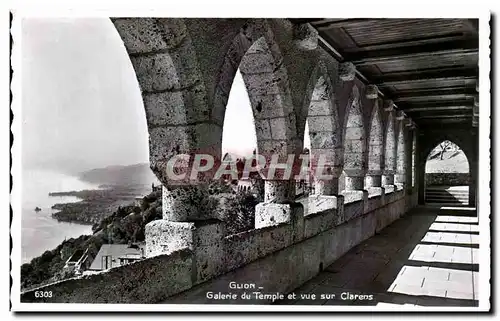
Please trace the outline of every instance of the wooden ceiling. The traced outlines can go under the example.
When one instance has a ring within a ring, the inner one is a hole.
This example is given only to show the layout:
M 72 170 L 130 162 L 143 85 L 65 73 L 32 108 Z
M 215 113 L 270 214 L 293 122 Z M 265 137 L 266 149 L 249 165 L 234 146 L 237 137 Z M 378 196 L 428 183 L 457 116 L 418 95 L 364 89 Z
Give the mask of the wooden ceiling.
M 478 19 L 317 19 L 289 19 L 295 23 L 310 23 L 319 33 L 321 45 L 341 62 L 352 62 L 356 67 L 359 76 L 368 84 L 376 84 L 385 98 L 393 100 L 397 108 L 403 111 L 414 120 L 419 127 L 432 127 L 452 124 L 463 128 L 472 126 L 474 100 L 477 95 L 476 84 L 478 77 Z

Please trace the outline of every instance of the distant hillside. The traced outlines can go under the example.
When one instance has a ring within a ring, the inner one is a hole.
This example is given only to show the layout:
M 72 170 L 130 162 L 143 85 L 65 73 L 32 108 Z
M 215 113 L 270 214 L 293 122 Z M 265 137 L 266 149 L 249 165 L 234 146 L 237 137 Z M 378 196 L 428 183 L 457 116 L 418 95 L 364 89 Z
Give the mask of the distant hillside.
M 160 184 L 158 180 L 151 170 L 148 164 L 123 165 L 117 165 L 94 169 L 80 173 L 79 178 L 84 181 L 97 184 L 116 185 L 124 186 L 131 185 L 150 185 L 153 183 L 156 185 Z
M 133 202 L 118 207 L 110 214 L 93 224 L 93 235 L 86 235 L 66 240 L 54 249 L 46 251 L 40 256 L 21 266 L 21 286 L 23 290 L 68 278 L 73 276 L 73 271 L 63 269 L 66 261 L 76 251 L 82 252 L 88 249 L 88 255 L 93 259 L 103 244 L 125 244 L 145 241 L 145 226 L 150 222 L 162 218 L 162 191 L 155 191 L 143 197 L 139 204 Z M 226 229 L 229 234 L 236 234 L 254 228 L 255 216 L 255 207 L 260 200 L 248 192 L 234 193 L 229 185 L 214 182 L 201 189 L 197 196 L 200 203 L 208 205 L 202 209 L 217 213 L 218 218 L 226 223 Z

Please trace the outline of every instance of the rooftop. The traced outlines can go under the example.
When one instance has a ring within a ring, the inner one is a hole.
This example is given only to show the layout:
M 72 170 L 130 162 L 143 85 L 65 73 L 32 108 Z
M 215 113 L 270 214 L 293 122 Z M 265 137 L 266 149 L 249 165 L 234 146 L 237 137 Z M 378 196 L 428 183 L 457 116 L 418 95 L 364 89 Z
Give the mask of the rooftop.
M 127 244 L 103 244 L 100 249 L 94 260 L 89 268 L 91 270 L 101 270 L 106 269 L 105 265 L 103 264 L 103 260 L 107 257 L 111 257 L 111 264 L 107 268 L 115 267 L 120 265 L 119 260 L 121 258 L 139 259 L 143 257 L 143 250 L 142 252 L 143 245 L 134 246 L 132 247 Z

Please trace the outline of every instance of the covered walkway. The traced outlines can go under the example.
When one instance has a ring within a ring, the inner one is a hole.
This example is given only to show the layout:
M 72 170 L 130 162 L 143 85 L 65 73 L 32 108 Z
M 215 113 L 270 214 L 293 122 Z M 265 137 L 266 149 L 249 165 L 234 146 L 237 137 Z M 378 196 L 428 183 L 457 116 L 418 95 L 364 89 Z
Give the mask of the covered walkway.
M 297 299 L 279 302 L 281 304 L 289 304 L 304 305 L 308 304 L 341 305 L 385 305 L 390 304 L 432 306 L 478 306 L 478 260 L 479 238 L 478 222 L 475 209 L 464 207 L 426 207 L 415 208 L 405 216 L 384 229 L 378 234 L 355 247 L 333 264 L 327 267 L 314 278 L 294 291 Z M 364 295 L 361 299 L 353 300 L 355 294 Z

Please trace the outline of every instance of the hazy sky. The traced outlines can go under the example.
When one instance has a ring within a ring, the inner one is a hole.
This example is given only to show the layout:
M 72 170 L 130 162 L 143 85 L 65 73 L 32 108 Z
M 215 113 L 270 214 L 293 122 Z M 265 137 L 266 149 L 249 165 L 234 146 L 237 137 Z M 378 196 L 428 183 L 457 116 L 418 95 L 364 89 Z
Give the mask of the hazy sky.
M 148 137 L 144 110 L 137 81 L 131 64 L 118 34 L 108 19 L 32 19 L 24 19 L 22 26 L 22 122 L 23 140 L 22 144 L 23 168 L 48 167 L 72 171 L 119 164 L 130 164 L 148 161 Z M 248 96 L 241 75 L 237 73 L 228 102 L 223 135 L 223 151 L 244 155 L 251 153 L 256 146 L 255 130 Z

